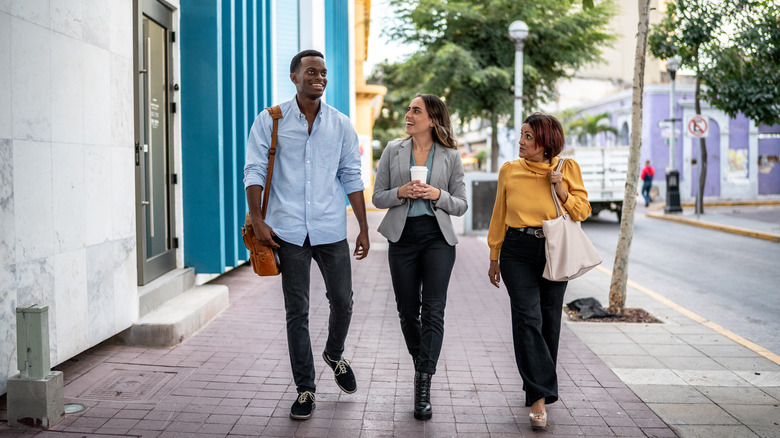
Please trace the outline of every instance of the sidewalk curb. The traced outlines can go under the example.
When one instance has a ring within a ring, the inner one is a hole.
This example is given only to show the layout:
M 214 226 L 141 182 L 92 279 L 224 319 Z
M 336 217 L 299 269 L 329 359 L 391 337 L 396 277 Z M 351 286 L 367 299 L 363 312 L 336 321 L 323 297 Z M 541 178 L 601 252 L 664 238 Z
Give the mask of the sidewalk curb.
M 743 228 L 705 222 L 700 220 L 693 219 L 662 213 L 647 212 L 644 214 L 648 217 L 676 222 L 725 232 L 776 242 L 780 242 L 780 235 L 776 234 L 760 232 Z
M 762 346 L 751 341 L 679 304 L 650 289 L 639 284 L 629 278 L 627 281 L 627 286 L 644 294 L 661 304 L 683 315 L 689 319 L 697 323 L 706 327 L 748 349 L 774 363 L 780 365 L 780 355 L 774 353 Z M 610 277 L 612 276 L 612 271 L 602 266 L 595 266 L 596 270 Z

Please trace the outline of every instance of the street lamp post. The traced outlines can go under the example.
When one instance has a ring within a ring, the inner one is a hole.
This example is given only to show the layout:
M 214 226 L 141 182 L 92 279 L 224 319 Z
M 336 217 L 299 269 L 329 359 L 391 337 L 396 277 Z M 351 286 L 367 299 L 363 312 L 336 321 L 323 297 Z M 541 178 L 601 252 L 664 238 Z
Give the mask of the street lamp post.
M 681 67 L 681 61 L 679 57 L 674 56 L 667 60 L 667 71 L 670 76 L 670 122 L 671 131 L 669 149 L 669 164 L 666 174 L 666 185 L 667 183 L 665 213 L 677 213 L 682 211 L 680 203 L 679 180 L 679 173 L 675 165 L 676 128 L 675 109 L 676 104 L 675 97 L 675 81 L 676 71 Z
M 511 145 L 511 149 L 508 154 L 502 154 L 510 159 L 516 158 L 519 152 L 519 141 L 523 119 L 522 116 L 522 95 L 523 73 L 523 47 L 529 33 L 528 25 L 522 21 L 515 21 L 510 24 L 508 31 L 509 33 L 509 38 L 513 43 L 515 47 L 515 69 L 514 102 L 514 128 L 515 138 Z

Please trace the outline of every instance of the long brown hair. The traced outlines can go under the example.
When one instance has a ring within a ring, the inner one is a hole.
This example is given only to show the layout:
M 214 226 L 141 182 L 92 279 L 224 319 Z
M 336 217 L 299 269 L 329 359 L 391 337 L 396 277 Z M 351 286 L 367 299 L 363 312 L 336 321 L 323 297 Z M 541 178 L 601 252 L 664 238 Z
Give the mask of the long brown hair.
M 432 120 L 434 125 L 432 129 L 432 136 L 434 141 L 448 148 L 457 149 L 457 142 L 454 136 L 451 124 L 450 114 L 446 105 L 438 96 L 431 94 L 424 94 L 418 93 L 415 97 L 420 97 L 423 101 L 429 116 Z

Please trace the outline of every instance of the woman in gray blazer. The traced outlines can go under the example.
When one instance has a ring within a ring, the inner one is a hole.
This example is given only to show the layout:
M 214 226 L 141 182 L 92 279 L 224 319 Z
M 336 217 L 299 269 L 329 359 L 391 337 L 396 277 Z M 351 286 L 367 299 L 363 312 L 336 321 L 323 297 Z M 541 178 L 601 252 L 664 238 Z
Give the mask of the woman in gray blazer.
M 455 249 L 457 238 L 449 215 L 463 216 L 468 207 L 465 192 L 464 173 L 460 156 L 452 131 L 449 112 L 445 104 L 435 95 L 419 94 L 412 101 L 405 116 L 405 128 L 409 138 L 389 142 L 379 162 L 372 201 L 376 207 L 389 209 L 379 227 L 379 232 L 389 240 L 388 259 L 402 332 L 415 366 L 415 394 L 414 417 L 425 421 L 432 417 L 430 398 L 431 377 L 435 372 L 443 340 L 444 314 L 448 284 L 456 256 Z M 425 166 L 429 170 L 424 181 L 411 178 L 411 166 Z

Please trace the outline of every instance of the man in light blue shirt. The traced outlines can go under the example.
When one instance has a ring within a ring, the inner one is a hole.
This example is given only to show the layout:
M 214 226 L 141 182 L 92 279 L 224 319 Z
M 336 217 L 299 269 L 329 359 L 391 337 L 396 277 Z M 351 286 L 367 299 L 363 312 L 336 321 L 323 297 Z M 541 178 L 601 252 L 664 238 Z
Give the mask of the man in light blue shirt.
M 290 68 L 290 77 L 297 90 L 295 98 L 280 105 L 283 116 L 278 123 L 277 147 L 265 222 L 261 218 L 262 193 L 267 173 L 273 123 L 269 112 L 263 111 L 256 119 L 249 133 L 244 179 L 251 220 L 258 240 L 277 249 L 280 262 L 286 314 L 288 347 L 298 396 L 291 409 L 291 419 L 308 420 L 314 407 L 315 371 L 308 324 L 310 268 L 312 258 L 316 261 L 323 276 L 330 305 L 329 332 L 323 355 L 324 360 L 333 369 L 336 382 L 344 392 L 353 393 L 357 388 L 355 377 L 348 363 L 342 356 L 351 318 L 353 298 L 349 248 L 346 238 L 346 194 L 360 226 L 354 253 L 357 260 L 365 258 L 370 250 L 357 134 L 347 117 L 321 100 L 327 83 L 327 72 L 323 54 L 313 50 L 306 50 L 294 56 Z

